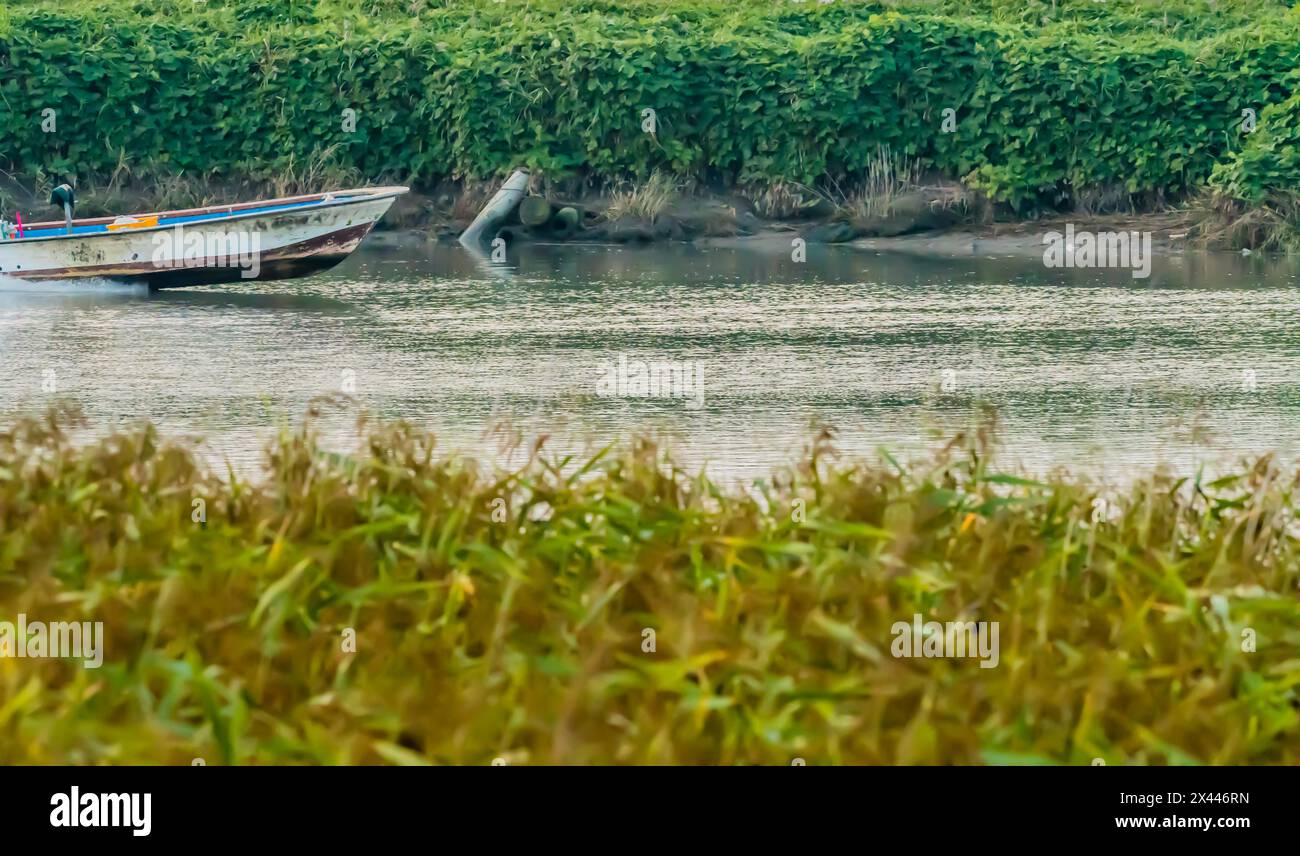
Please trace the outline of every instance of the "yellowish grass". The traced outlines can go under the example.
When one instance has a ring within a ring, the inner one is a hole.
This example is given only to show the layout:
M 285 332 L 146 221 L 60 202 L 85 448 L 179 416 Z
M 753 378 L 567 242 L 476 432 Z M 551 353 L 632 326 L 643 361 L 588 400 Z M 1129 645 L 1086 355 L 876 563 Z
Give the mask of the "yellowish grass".
M 1266 458 L 1210 484 L 1151 473 L 1114 498 L 1068 475 L 1039 483 L 997 471 L 987 430 L 961 436 L 924 466 L 840 464 L 828 433 L 816 438 L 805 458 L 748 494 L 679 470 L 652 442 L 628 440 L 584 462 L 552 460 L 541 450 L 514 472 L 488 471 L 461 457 L 440 454 L 432 437 L 403 424 L 362 425 L 366 439 L 351 456 L 323 452 L 309 423 L 270 445 L 262 479 L 208 473 L 187 449 L 144 428 L 85 446 L 72 441 L 77 415 L 67 409 L 15 423 L 0 438 L 0 619 L 103 621 L 104 666 L 91 670 L 72 660 L 0 658 L 0 763 L 330 764 L 645 763 L 738 764 L 1047 763 L 1295 763 L 1300 761 L 1300 611 L 1294 477 Z M 892 626 L 913 617 L 999 623 L 999 665 L 983 669 L 975 659 L 892 657 Z

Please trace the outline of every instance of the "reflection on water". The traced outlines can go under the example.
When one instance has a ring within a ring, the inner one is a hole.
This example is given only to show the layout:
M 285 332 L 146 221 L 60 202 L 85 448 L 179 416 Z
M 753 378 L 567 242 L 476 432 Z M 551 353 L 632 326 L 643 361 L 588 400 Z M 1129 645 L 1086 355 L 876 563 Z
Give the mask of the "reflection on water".
M 262 443 L 277 426 L 297 420 L 313 397 L 346 389 L 370 412 L 425 424 L 453 447 L 489 454 L 483 428 L 503 416 L 528 433 L 549 432 L 553 449 L 574 449 L 648 429 L 671 439 L 682 461 L 726 477 L 763 475 L 798 452 L 816 423 L 837 426 L 842 449 L 868 457 L 879 447 L 914 454 L 967 423 L 982 402 L 1000 412 L 1009 461 L 1040 472 L 1061 464 L 1120 479 L 1135 466 L 1164 461 L 1180 467 L 1275 449 L 1290 458 L 1300 397 L 1299 269 L 1293 262 L 1204 254 L 1156 258 L 1152 278 L 1135 282 L 1126 271 L 1047 270 L 1037 258 L 930 258 L 810 245 L 807 263 L 795 263 L 782 242 L 740 248 L 540 246 L 512 248 L 507 264 L 493 266 L 455 246 L 404 242 L 370 246 L 333 273 L 306 280 L 151 293 L 113 286 L 0 285 L 0 411 L 34 410 L 58 395 L 78 399 L 97 424 L 145 417 L 171 431 L 202 434 L 211 453 L 252 471 Z M 675 398 L 608 397 L 598 393 L 603 370 L 623 359 L 628 364 L 698 364 L 703 378 L 703 407 Z M 333 442 L 345 443 L 350 416 L 329 421 Z

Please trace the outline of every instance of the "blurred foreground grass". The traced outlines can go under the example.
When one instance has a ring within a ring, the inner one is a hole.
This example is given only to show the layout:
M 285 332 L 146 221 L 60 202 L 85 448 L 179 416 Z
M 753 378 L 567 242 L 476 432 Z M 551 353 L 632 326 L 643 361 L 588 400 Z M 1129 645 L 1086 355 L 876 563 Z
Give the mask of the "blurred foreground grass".
M 925 466 L 839 464 L 825 434 L 814 441 L 805 460 L 745 495 L 675 469 L 650 441 L 629 441 L 587 461 L 553 461 L 540 451 L 517 471 L 497 472 L 436 452 L 432 438 L 402 424 L 362 425 L 367 439 L 351 457 L 322 452 L 310 423 L 270 444 L 267 473 L 254 482 L 207 473 L 188 449 L 144 428 L 87 445 L 73 441 L 77 412 L 63 407 L 0 432 L 0 620 L 103 620 L 104 666 L 89 670 L 76 660 L 0 658 L 0 763 L 13 763 L 478 764 L 692 763 L 697 764 L 998 763 L 1294 763 L 1300 761 L 1296 479 L 1266 459 L 1210 484 L 1153 473 L 1104 506 L 1093 486 L 1065 475 L 1042 484 L 997 474 L 984 430 L 959 437 Z M 1000 663 L 984 670 L 975 659 L 894 659 L 890 626 L 914 616 L 1000 622 Z

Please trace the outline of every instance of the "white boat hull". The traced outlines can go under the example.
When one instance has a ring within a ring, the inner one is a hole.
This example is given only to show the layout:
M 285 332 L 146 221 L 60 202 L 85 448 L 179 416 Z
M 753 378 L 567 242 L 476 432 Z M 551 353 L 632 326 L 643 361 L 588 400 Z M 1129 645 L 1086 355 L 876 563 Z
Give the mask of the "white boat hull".
M 76 221 L 73 230 L 100 229 L 92 234 L 66 234 L 62 223 L 32 224 L 25 239 L 0 242 L 0 276 L 38 281 L 94 278 L 147 283 L 151 288 L 289 278 L 308 275 L 334 266 L 354 251 L 405 188 L 378 188 L 237 205 L 147 215 L 115 221 L 107 219 Z

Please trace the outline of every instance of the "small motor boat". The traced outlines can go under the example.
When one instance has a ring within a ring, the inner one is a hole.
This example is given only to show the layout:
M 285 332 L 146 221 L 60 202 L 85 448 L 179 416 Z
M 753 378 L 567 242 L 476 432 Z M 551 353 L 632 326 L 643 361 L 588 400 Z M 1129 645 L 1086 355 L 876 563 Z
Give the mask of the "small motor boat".
M 60 185 L 52 194 L 51 203 L 63 207 L 64 221 L 0 224 L 0 277 L 45 281 L 93 278 L 142 283 L 157 288 L 302 277 L 329 269 L 351 255 L 396 199 L 409 189 L 396 186 L 348 190 L 238 204 L 108 218 L 74 220 L 75 192 L 67 185 Z

